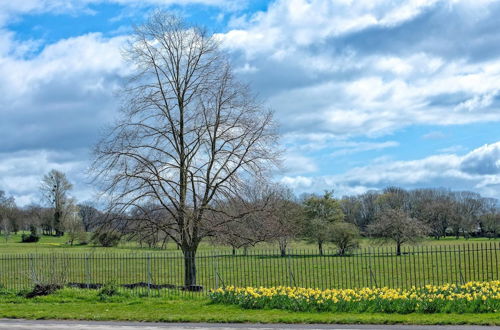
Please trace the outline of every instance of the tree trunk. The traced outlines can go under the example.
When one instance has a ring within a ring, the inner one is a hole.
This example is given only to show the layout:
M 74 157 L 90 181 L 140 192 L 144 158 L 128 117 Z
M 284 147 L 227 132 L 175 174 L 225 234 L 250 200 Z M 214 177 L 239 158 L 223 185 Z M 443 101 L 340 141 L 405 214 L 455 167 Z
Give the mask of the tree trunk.
M 285 257 L 286 256 L 286 252 L 287 244 L 288 243 L 286 238 L 281 238 L 283 239 L 279 239 L 279 243 L 280 253 L 281 257 Z
M 166 249 L 167 239 L 168 241 L 168 236 L 165 236 L 165 237 L 162 241 L 161 249 Z
M 397 242 L 396 245 L 397 243 L 396 255 L 399 256 L 401 255 L 401 243 Z
M 190 290 L 191 287 L 196 286 L 196 258 L 195 260 L 196 251 L 192 250 L 183 250 L 184 258 L 184 285 L 187 290 Z
M 323 243 L 322 241 L 318 241 L 318 245 L 319 253 L 320 256 L 323 256 Z
M 235 256 L 236 255 L 236 251 L 235 247 L 232 247 L 232 255 Z

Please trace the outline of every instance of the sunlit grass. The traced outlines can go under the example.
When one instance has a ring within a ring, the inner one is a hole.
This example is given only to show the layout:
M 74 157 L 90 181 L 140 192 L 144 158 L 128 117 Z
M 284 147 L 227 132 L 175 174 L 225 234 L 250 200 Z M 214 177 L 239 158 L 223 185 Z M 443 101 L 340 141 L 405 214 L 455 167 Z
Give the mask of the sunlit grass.
M 373 313 L 294 312 L 283 310 L 245 310 L 237 306 L 221 305 L 211 303 L 209 299 L 203 296 L 183 297 L 167 296 L 162 298 L 129 296 L 125 292 L 121 295 L 104 300 L 100 299 L 96 290 L 64 289 L 52 295 L 30 299 L 22 298 L 15 292 L 0 291 L 0 318 L 47 319 L 108 320 L 167 322 L 228 322 L 289 323 L 337 323 L 346 324 L 350 323 L 387 324 L 467 324 L 500 325 L 500 318 L 498 313 L 486 313 L 478 314 L 466 313 L 462 314 L 448 313 L 424 314 L 419 313 L 401 314 Z

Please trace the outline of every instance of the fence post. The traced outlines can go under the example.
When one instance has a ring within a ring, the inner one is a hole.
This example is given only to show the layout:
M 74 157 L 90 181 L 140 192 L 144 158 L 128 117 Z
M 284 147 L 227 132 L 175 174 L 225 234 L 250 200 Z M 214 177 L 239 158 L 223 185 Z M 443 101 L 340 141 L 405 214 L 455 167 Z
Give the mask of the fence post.
M 148 281 L 148 294 L 150 294 L 151 287 L 152 281 L 151 261 L 151 255 L 149 252 L 147 260 Z
M 89 253 L 85 254 L 85 282 L 88 290 L 89 287 L 90 289 L 90 276 L 89 257 Z
M 293 273 L 290 266 L 290 251 L 287 256 L 287 266 L 289 275 L 289 279 L 290 287 L 294 287 L 295 285 L 295 281 Z
M 218 289 L 219 287 L 219 283 L 218 266 L 218 259 L 216 255 L 213 255 L 214 261 L 213 266 L 214 264 L 214 272 L 215 284 L 215 288 Z
M 464 278 L 462 272 L 461 252 L 461 247 L 462 246 L 458 245 L 458 263 L 460 279 L 461 284 L 463 284 L 465 283 Z
M 35 268 L 33 262 L 33 255 L 31 252 L 29 255 L 29 271 L 31 278 L 32 283 L 30 284 L 36 284 L 36 283 L 38 280 L 36 274 Z M 22 286 L 23 285 L 19 286 L 22 287 Z

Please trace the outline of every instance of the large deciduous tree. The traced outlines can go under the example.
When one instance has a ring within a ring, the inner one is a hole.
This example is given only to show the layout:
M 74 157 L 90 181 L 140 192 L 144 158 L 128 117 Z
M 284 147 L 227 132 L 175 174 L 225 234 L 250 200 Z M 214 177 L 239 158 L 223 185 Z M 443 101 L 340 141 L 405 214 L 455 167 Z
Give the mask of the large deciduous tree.
M 55 236 L 61 236 L 64 234 L 63 221 L 67 211 L 72 202 L 70 198 L 68 198 L 68 192 L 72 189 L 72 185 L 63 172 L 53 169 L 43 177 L 40 188 L 46 202 L 53 212 L 53 220 L 48 231 L 50 232 L 54 231 Z
M 268 171 L 273 168 L 278 155 L 275 148 L 277 136 L 272 119 L 272 112 L 264 108 L 254 97 L 246 86 L 237 81 L 226 56 L 220 49 L 217 38 L 198 27 L 190 25 L 178 17 L 156 10 L 143 25 L 136 27 L 125 54 L 134 72 L 123 94 L 122 117 L 96 147 L 94 167 L 105 196 L 109 199 L 113 214 L 125 214 L 131 210 L 153 204 L 166 214 L 164 223 L 156 220 L 150 222 L 170 235 L 183 252 L 185 270 L 184 283 L 186 287 L 196 289 L 196 275 L 195 254 L 201 240 L 216 233 L 219 227 L 235 219 L 242 219 L 246 214 L 229 213 L 223 206 L 229 199 L 245 199 L 240 190 L 249 181 L 256 182 L 263 179 Z M 148 221 L 150 211 L 156 215 L 158 210 L 144 210 L 139 221 Z M 218 213 L 225 213 L 220 224 L 216 221 Z

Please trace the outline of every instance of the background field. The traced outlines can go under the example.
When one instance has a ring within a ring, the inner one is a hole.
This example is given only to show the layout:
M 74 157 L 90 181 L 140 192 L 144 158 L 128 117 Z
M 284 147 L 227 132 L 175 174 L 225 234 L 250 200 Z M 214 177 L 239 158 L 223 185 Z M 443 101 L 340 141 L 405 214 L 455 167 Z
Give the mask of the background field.
M 198 283 L 207 289 L 228 285 L 245 286 L 274 286 L 279 285 L 322 288 L 352 288 L 370 286 L 409 287 L 428 284 L 459 283 L 474 280 L 499 280 L 500 262 L 500 245 L 498 241 L 479 239 L 461 240 L 447 239 L 437 241 L 428 239 L 417 246 L 407 246 L 403 248 L 403 255 L 397 257 L 393 245 L 379 246 L 367 240 L 363 242 L 364 247 L 348 256 L 338 256 L 335 249 L 326 249 L 324 256 L 319 256 L 315 246 L 302 242 L 294 242 L 286 257 L 281 257 L 277 249 L 266 249 L 266 245 L 250 249 L 245 256 L 241 250 L 234 256 L 229 248 L 215 247 L 207 243 L 203 244 L 196 257 Z M 43 238 L 41 242 L 32 244 L 12 242 L 0 243 L 0 285 L 14 289 L 25 289 L 33 286 L 33 280 L 46 281 L 54 277 L 83 285 L 103 284 L 112 282 L 118 285 L 143 283 L 135 290 L 139 293 L 169 294 L 179 290 L 155 289 L 159 285 L 179 288 L 183 283 L 184 261 L 180 252 L 171 243 L 167 250 L 141 249 L 131 243 L 114 248 L 105 248 L 86 246 L 64 246 L 65 238 Z
M 172 241 L 168 242 L 165 249 L 156 248 L 140 247 L 137 242 L 123 240 L 118 247 L 103 248 L 103 247 L 91 245 L 69 245 L 67 236 L 58 237 L 48 236 L 42 236 L 38 243 L 21 243 L 21 233 L 11 235 L 6 239 L 0 236 L 0 253 L 27 253 L 64 252 L 66 253 L 75 252 L 79 253 L 84 252 L 116 252 L 159 251 L 178 251 L 175 245 Z M 464 245 L 478 243 L 496 242 L 496 239 L 480 238 L 473 238 L 467 239 L 451 237 L 438 239 L 428 238 L 421 241 L 416 244 L 409 245 L 406 247 L 456 245 Z M 360 240 L 360 248 L 368 248 L 391 247 L 392 244 L 366 238 Z M 317 249 L 316 244 L 302 240 L 294 240 L 289 245 L 289 249 L 295 250 L 300 249 L 304 249 L 313 250 Z M 205 241 L 200 244 L 199 251 L 231 251 L 231 247 L 220 245 L 215 245 Z M 278 250 L 278 243 L 260 243 L 253 247 L 247 250 Z M 335 249 L 334 245 L 330 243 L 324 243 L 325 249 Z M 243 249 L 238 249 L 239 254 L 243 254 Z

